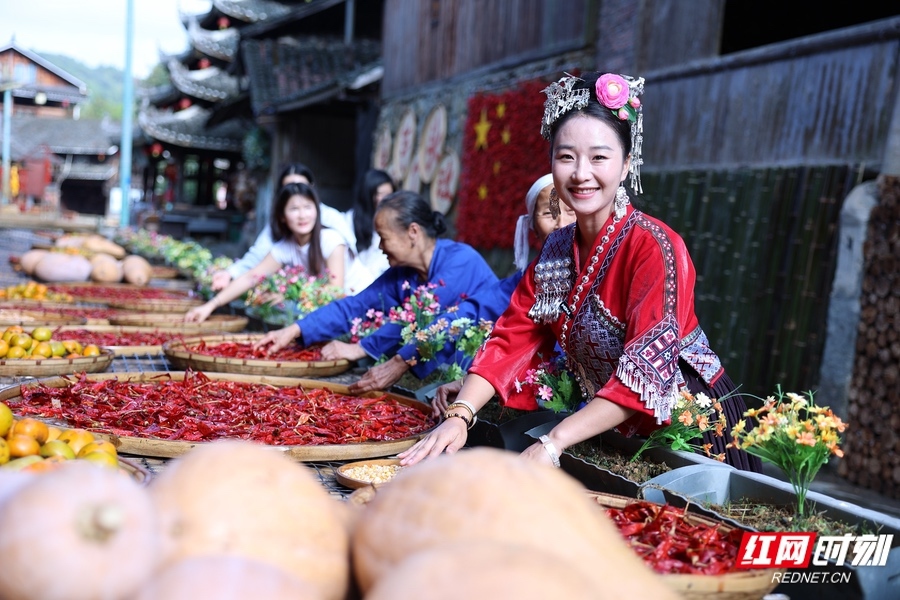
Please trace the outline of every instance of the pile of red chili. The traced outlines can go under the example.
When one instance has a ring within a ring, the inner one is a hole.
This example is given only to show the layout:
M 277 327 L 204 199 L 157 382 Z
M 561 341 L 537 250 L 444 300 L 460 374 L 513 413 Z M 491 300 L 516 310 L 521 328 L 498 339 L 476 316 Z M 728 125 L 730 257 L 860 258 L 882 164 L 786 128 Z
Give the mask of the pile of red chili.
M 189 351 L 207 356 L 249 359 L 260 359 L 280 361 L 299 361 L 314 362 L 322 360 L 321 345 L 304 348 L 294 347 L 286 347 L 269 355 L 268 348 L 253 349 L 251 343 L 228 342 L 212 343 L 201 342 L 187 348 Z
M 92 344 L 99 346 L 159 346 L 172 339 L 182 335 L 177 333 L 153 331 L 149 332 L 102 332 L 83 329 L 68 329 L 64 331 L 58 330 L 53 334 L 54 338 L 67 339 L 75 339 L 85 345 Z
M 151 382 L 120 381 L 116 379 L 93 381 L 84 373 L 61 389 L 39 384 L 21 387 L 21 397 L 8 399 L 7 404 L 19 415 L 60 419 L 70 426 L 123 436 L 190 441 L 211 441 L 223 438 L 247 439 L 275 445 L 308 445 L 339 444 L 402 439 L 422 432 L 435 425 L 430 413 L 404 404 L 388 396 L 362 397 L 344 395 L 320 388 L 280 387 L 263 384 L 211 379 L 201 372 L 186 371 L 183 380 L 172 380 L 168 375 Z
M 628 542 L 650 567 L 659 573 L 668 574 L 672 573 L 715 575 L 733 571 L 743 531 L 736 529 L 724 530 L 717 525 L 693 524 L 686 519 L 683 510 L 671 506 L 642 501 L 635 501 L 622 508 L 610 508 L 606 511 Z
M 132 289 L 108 286 L 80 286 L 76 285 L 56 286 L 50 285 L 47 290 L 62 293 L 67 293 L 74 297 L 100 298 L 117 301 L 138 300 L 183 300 L 191 296 L 184 292 L 167 290 L 156 288 L 136 288 Z

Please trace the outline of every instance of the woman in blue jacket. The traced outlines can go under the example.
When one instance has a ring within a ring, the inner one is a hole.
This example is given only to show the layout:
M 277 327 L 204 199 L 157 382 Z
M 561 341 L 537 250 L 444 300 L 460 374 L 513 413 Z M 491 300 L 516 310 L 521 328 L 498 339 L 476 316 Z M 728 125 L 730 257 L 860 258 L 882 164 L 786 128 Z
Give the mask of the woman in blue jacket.
M 446 229 L 444 215 L 431 209 L 430 205 L 418 194 L 408 191 L 398 191 L 381 201 L 375 214 L 375 228 L 381 238 L 380 246 L 391 266 L 369 286 L 355 295 L 337 300 L 314 311 L 298 321 L 284 328 L 269 332 L 254 347 L 267 347 L 273 353 L 299 338 L 305 346 L 334 339 L 350 331 L 352 318 L 364 318 L 367 311 L 373 309 L 388 312 L 390 308 L 401 305 L 419 285 L 436 284 L 433 292 L 442 306 L 452 306 L 481 290 L 496 284 L 497 278 L 481 255 L 468 245 L 447 239 L 437 239 Z M 402 346 L 401 325 L 390 323 L 383 326 L 375 339 L 366 338 L 359 345 L 353 344 L 353 355 L 327 356 L 327 359 L 344 358 L 353 361 L 368 356 L 377 359 L 384 355 L 391 356 Z

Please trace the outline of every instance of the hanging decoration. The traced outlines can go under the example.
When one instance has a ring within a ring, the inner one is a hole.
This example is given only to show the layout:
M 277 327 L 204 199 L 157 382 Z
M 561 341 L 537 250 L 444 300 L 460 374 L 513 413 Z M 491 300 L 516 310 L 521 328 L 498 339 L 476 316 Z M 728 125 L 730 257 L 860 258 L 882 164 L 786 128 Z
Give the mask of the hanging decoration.
M 406 177 L 403 182 L 402 189 L 417 193 L 421 193 L 421 182 L 418 164 L 418 161 L 412 161 L 408 169 Z
M 458 239 L 482 249 L 513 248 L 515 227 L 518 216 L 524 212 L 524 197 L 533 182 L 539 177 L 549 172 L 548 144 L 539 134 L 545 96 L 540 92 L 547 86 L 547 82 L 534 80 L 500 94 L 481 94 L 471 97 L 468 102 L 468 113 L 464 132 L 461 177 L 459 184 L 459 214 L 457 220 Z
M 436 105 L 426 119 L 422 131 L 418 149 L 418 157 L 419 177 L 423 183 L 431 183 L 444 148 L 447 130 L 447 111 L 443 105 Z
M 458 155 L 452 150 L 448 150 L 439 162 L 435 171 L 435 175 L 430 188 L 430 196 L 432 208 L 444 214 L 448 213 L 452 206 L 457 193 L 460 171 L 460 161 Z
M 403 181 L 406 177 L 413 155 L 416 136 L 417 125 L 415 112 L 411 109 L 407 109 L 401 119 L 395 137 L 393 149 L 393 160 L 390 172 L 395 181 Z
M 373 168 L 381 170 L 388 170 L 391 161 L 392 143 L 392 136 L 390 130 L 386 127 L 381 129 L 376 138 L 373 160 Z

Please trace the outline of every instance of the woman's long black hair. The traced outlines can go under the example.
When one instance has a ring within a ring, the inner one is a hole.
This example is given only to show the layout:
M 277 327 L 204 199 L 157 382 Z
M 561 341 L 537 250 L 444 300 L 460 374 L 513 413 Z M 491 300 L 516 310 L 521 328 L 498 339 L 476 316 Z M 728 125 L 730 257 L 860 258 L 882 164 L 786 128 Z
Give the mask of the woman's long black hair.
M 284 213 L 290 198 L 297 195 L 305 197 L 314 201 L 317 209 L 316 221 L 311 233 L 308 253 L 309 269 L 312 274 L 319 275 L 324 274 L 325 262 L 321 246 L 321 203 L 313 187 L 303 183 L 291 183 L 282 187 L 279 191 L 272 211 L 271 222 L 272 237 L 275 242 L 285 239 L 291 238 L 293 234 L 286 224 Z
M 277 186 L 283 186 L 283 179 L 289 175 L 299 175 L 305 177 L 310 185 L 314 185 L 315 182 L 313 174 L 310 168 L 304 164 L 299 162 L 292 162 L 284 165 L 277 180 Z
M 359 253 L 371 247 L 374 229 L 374 216 L 376 207 L 374 197 L 378 187 L 386 183 L 390 183 L 393 191 L 397 188 L 390 175 L 383 170 L 371 169 L 366 172 L 359 188 L 353 208 L 353 224 L 356 241 L 356 248 Z

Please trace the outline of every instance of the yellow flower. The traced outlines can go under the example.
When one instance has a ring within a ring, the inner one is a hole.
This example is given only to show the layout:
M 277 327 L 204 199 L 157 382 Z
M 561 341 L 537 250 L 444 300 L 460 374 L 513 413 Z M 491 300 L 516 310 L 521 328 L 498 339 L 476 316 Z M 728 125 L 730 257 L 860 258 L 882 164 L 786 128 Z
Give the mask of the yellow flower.
M 744 419 L 740 419 L 735 425 L 733 429 L 733 432 L 742 432 L 744 429 L 746 425 L 746 421 Z
M 791 425 L 784 428 L 784 431 L 786 435 L 792 438 L 798 437 L 799 433 L 799 427 L 796 425 Z

